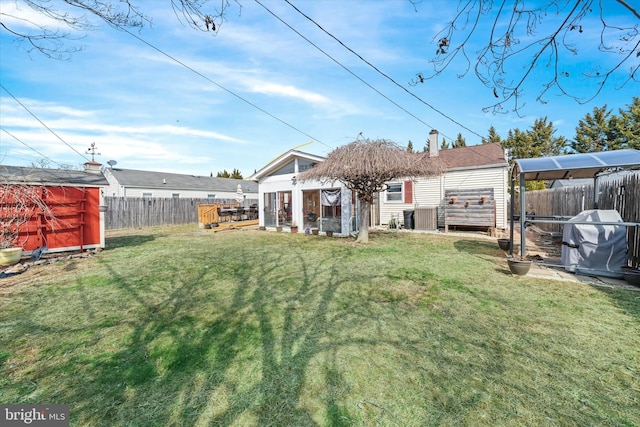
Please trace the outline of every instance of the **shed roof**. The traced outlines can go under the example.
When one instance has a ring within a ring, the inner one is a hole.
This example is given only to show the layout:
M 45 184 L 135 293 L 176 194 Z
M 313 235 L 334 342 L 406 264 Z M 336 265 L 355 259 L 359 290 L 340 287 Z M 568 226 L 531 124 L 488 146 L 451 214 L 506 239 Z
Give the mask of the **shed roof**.
M 257 183 L 247 180 L 180 174 L 161 172 L 114 168 L 110 168 L 109 171 L 121 186 L 141 188 L 158 188 L 171 189 L 213 191 L 236 192 L 238 184 L 241 184 L 244 193 L 258 193 L 258 188 Z
M 516 159 L 512 174 L 514 178 L 522 173 L 525 180 L 547 180 L 581 178 L 592 178 L 600 172 L 616 168 L 628 168 L 640 166 L 640 150 L 634 149 L 623 149 L 601 152 L 573 154 L 538 158 Z
M 102 173 L 94 173 L 76 170 L 54 169 L 12 166 L 0 165 L 0 175 L 1 179 L 10 183 L 32 184 L 43 185 L 60 185 L 91 186 L 95 187 L 108 186 L 108 182 Z

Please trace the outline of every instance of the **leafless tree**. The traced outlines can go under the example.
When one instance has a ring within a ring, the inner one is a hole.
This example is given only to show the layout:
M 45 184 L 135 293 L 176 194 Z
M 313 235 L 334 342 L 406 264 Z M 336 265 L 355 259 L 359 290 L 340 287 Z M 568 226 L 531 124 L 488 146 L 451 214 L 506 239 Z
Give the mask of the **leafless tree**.
M 48 57 L 58 59 L 67 59 L 74 53 L 82 49 L 79 45 L 69 45 L 69 41 L 76 41 L 84 37 L 87 32 L 95 28 L 92 15 L 118 29 L 136 29 L 152 25 L 152 18 L 143 12 L 140 5 L 145 3 L 135 0 L 65 0 L 61 1 L 41 0 L 14 0 L 15 12 L 7 6 L 0 11 L 0 28 L 13 35 L 17 41 L 25 43 L 30 51 L 37 51 Z M 196 29 L 217 34 L 224 20 L 229 7 L 234 3 L 241 9 L 240 2 L 228 0 L 170 0 L 174 12 L 179 21 Z M 31 18 L 30 10 L 37 12 L 42 19 Z
M 461 60 L 466 66 L 458 77 L 463 78 L 471 69 L 496 100 L 494 104 L 486 107 L 484 111 L 505 112 L 505 104 L 512 105 L 516 113 L 522 106 L 525 83 L 531 81 L 534 74 L 544 79 L 536 101 L 547 103 L 545 97 L 553 89 L 584 104 L 595 98 L 616 74 L 617 81 L 612 83 L 615 90 L 640 79 L 640 12 L 627 0 L 546 0 L 542 1 L 518 0 L 459 0 L 457 14 L 433 39 L 436 49 L 435 57 L 429 61 L 433 66 L 433 72 L 418 73 L 411 84 L 416 85 L 455 68 L 453 63 Z M 581 54 L 591 53 L 597 47 L 602 61 L 587 61 L 577 57 Z M 577 86 L 584 86 L 586 81 L 595 88 L 589 96 L 578 95 Z M 608 12 L 616 8 L 629 13 L 624 21 Z M 587 40 L 596 40 L 592 47 L 588 46 L 579 51 L 578 46 L 586 46 Z M 581 63 L 588 62 L 580 72 L 573 71 Z M 410 0 L 417 7 L 421 0 Z M 476 44 L 477 39 L 481 40 L 480 45 Z
M 356 192 L 360 205 L 359 217 L 360 221 L 360 228 L 356 242 L 364 243 L 368 242 L 370 207 L 374 200 L 375 195 L 386 188 L 387 183 L 398 178 L 411 178 L 436 175 L 442 172 L 443 166 L 439 160 L 430 159 L 427 153 L 409 153 L 406 149 L 389 140 L 377 140 L 359 139 L 351 143 L 333 150 L 324 161 L 302 173 L 299 178 L 301 181 L 316 179 L 323 183 L 335 181 L 340 181 L 350 190 Z
M 46 202 L 47 194 L 47 190 L 44 186 L 24 184 L 19 182 L 14 182 L 11 177 L 3 176 L 0 182 L 0 249 L 14 247 L 23 246 L 26 241 L 21 241 L 20 236 L 23 231 L 25 225 L 30 221 L 39 216 L 43 222 L 51 226 L 55 225 L 57 220 L 52 211 Z

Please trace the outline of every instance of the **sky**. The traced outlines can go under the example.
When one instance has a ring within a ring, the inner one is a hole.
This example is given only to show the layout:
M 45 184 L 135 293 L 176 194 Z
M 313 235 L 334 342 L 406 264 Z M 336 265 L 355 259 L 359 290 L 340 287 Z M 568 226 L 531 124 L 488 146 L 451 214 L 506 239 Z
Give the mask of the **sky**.
M 196 31 L 177 18 L 168 0 L 140 0 L 135 2 L 152 20 L 152 25 L 124 33 L 91 16 L 94 28 L 74 40 L 65 40 L 65 47 L 82 48 L 63 61 L 45 57 L 0 28 L 0 164 L 19 166 L 47 163 L 51 167 L 80 167 L 92 157 L 89 148 L 94 144 L 96 162 L 115 161 L 118 168 L 214 176 L 220 171 L 238 169 L 245 178 L 291 148 L 322 156 L 359 138 L 392 140 L 404 147 L 411 141 L 415 150 L 423 149 L 433 128 L 450 143 L 460 133 L 469 145 L 479 144 L 492 125 L 504 140 L 511 129 L 529 130 L 536 119 L 546 117 L 556 128 L 556 135 L 574 139 L 577 123 L 596 108 L 606 106 L 616 112 L 627 107 L 640 92 L 640 84 L 632 81 L 621 87 L 631 62 L 614 74 L 594 100 L 581 104 L 552 88 L 542 103 L 536 100 L 551 67 L 543 63 L 528 77 L 520 98 L 522 105 L 516 113 L 510 103 L 505 114 L 482 110 L 496 103 L 493 91 L 482 84 L 471 70 L 461 77 L 467 67 L 464 61 L 454 61 L 441 75 L 412 86 L 417 74 L 430 75 L 437 42 L 434 36 L 456 16 L 457 0 L 290 1 L 299 11 L 286 2 L 242 0 L 232 4 L 218 33 Z M 585 17 L 583 33 L 572 40 L 580 55 L 563 52 L 563 69 L 572 76 L 563 81 L 580 96 L 589 97 L 597 88 L 579 75 L 581 70 L 595 65 L 604 69 L 621 58 L 597 51 L 601 27 L 597 15 Z M 25 30 L 32 22 L 51 24 L 20 1 L 0 0 L 3 21 Z M 638 20 L 615 1 L 605 2 L 608 21 L 626 26 L 638 25 Z M 478 36 L 467 41 L 467 52 L 472 56 L 489 34 L 492 18 L 483 16 Z M 530 54 L 510 69 L 514 80 L 530 58 Z M 6 21 L 8 15 L 18 16 L 20 20 Z

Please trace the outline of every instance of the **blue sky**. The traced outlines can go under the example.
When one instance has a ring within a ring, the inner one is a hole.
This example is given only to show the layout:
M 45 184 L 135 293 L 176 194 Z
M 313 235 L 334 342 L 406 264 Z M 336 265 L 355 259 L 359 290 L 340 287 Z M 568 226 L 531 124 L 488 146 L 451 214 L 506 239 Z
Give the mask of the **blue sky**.
M 455 16 L 457 1 L 426 0 L 415 5 L 407 0 L 295 1 L 291 2 L 354 51 L 424 102 L 416 99 L 329 37 L 285 2 L 262 1 L 266 7 L 332 57 L 333 61 L 253 1 L 241 1 L 242 10 L 233 5 L 220 31 L 215 37 L 179 23 L 168 1 L 139 1 L 141 10 L 153 18 L 153 26 L 134 32 L 140 39 L 93 19 L 98 27 L 79 40 L 65 43 L 84 48 L 65 61 L 49 59 L 18 44 L 6 31 L 0 31 L 0 83 L 31 112 L 0 88 L 0 164 L 27 166 L 46 157 L 52 164 L 79 166 L 92 156 L 85 154 L 92 142 L 97 148 L 96 161 L 117 160 L 117 167 L 203 175 L 236 168 L 246 177 L 283 152 L 295 147 L 320 156 L 357 138 L 360 133 L 369 139 L 386 138 L 405 146 L 410 139 L 416 149 L 422 149 L 433 127 L 450 142 L 461 132 L 468 145 L 477 145 L 492 125 L 504 139 L 510 129 L 528 129 L 536 118 L 546 117 L 555 124 L 557 134 L 572 140 L 579 119 L 605 104 L 616 113 L 640 93 L 637 82 L 617 88 L 628 67 L 615 74 L 597 98 L 583 105 L 552 90 L 545 105 L 536 101 L 547 69 L 539 67 L 524 89 L 520 113 L 493 114 L 482 109 L 495 103 L 492 91 L 481 84 L 472 72 L 460 80 L 465 64 L 457 61 L 443 74 L 416 86 L 408 85 L 418 72 L 428 74 L 436 47 L 432 42 L 433 35 Z M 581 67 L 599 64 L 604 68 L 620 58 L 596 51 L 599 29 L 597 21 L 585 21 L 587 30 L 576 41 L 580 56 L 570 57 L 565 69 L 576 77 Z M 614 1 L 606 2 L 610 19 L 631 27 L 631 15 Z M 564 80 L 583 96 L 596 89 L 578 77 Z M 14 0 L 0 0 L 0 11 L 15 13 Z M 44 20 L 25 6 L 18 13 L 28 19 Z M 481 46 L 481 39 L 472 39 L 468 45 L 470 53 Z M 398 107 L 369 87 L 370 85 L 403 108 Z

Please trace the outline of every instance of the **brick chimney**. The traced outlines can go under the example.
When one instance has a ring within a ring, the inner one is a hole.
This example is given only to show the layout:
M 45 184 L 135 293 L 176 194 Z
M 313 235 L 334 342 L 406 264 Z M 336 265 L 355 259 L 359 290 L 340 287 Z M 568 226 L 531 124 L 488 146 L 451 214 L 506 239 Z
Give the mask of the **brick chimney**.
M 84 163 L 84 171 L 88 173 L 99 174 L 101 173 L 101 163 L 100 163 L 93 161 L 88 161 Z
M 432 157 L 438 157 L 439 155 L 439 146 L 438 137 L 439 133 L 436 129 L 432 129 L 429 134 L 429 156 Z

